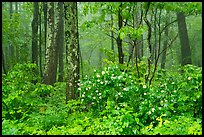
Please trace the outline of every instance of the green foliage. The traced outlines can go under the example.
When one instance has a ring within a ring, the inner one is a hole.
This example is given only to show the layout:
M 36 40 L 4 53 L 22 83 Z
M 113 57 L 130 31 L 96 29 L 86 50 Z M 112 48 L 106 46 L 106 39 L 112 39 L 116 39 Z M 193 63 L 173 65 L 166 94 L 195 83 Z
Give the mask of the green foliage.
M 161 117 L 166 115 L 163 115 L 158 118 L 157 117 L 157 121 L 160 123 L 158 125 L 154 127 L 152 123 L 148 126 L 147 126 L 141 130 L 141 134 L 152 135 L 187 135 L 202 135 L 202 128 L 201 119 L 197 119 L 197 121 L 195 121 L 195 119 L 191 117 L 187 117 L 183 116 L 177 117 L 174 119 L 167 119 L 165 120 Z
M 122 71 L 123 66 L 113 65 L 109 67 L 105 67 L 103 71 L 102 72 L 95 70 L 94 74 L 92 78 L 90 78 L 87 76 L 78 84 L 80 84 L 80 88 L 78 88 L 78 92 L 79 90 L 80 92 L 81 101 L 89 107 L 93 108 L 96 110 L 102 110 L 105 108 L 106 102 L 107 100 L 111 100 L 115 102 L 116 104 L 121 103 L 125 101 L 130 100 L 128 103 L 132 104 L 136 103 L 135 97 L 136 99 L 137 97 L 139 92 L 138 92 L 141 87 L 136 81 L 137 78 L 129 72 L 130 73 L 126 73 Z
M 7 75 L 3 77 L 2 88 L 2 93 L 3 99 L 2 97 L 3 106 L 2 106 L 5 113 L 3 113 L 3 117 L 5 117 L 9 119 L 19 119 L 26 115 L 25 114 L 32 110 L 32 101 L 29 97 L 29 93 L 34 90 L 34 84 L 31 82 L 39 79 L 35 74 L 36 65 L 34 64 L 18 64 L 14 66 L 13 71 L 8 72 L 8 74 Z

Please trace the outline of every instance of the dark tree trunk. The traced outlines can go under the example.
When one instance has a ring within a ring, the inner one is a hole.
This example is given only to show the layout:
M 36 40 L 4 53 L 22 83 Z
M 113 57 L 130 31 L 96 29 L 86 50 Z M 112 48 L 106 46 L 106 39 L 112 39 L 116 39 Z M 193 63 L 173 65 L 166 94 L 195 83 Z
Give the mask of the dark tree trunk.
M 39 18 L 39 66 L 41 79 L 43 77 L 42 66 L 42 31 L 41 22 L 41 18 L 42 6 L 40 7 Z
M 77 87 L 78 89 L 78 84 L 77 84 L 80 77 L 79 74 L 80 65 L 79 60 L 79 44 L 78 29 L 78 25 L 77 6 L 77 2 L 66 2 L 64 3 L 65 21 L 65 33 L 66 51 L 67 55 L 66 59 L 68 71 L 66 72 L 68 73 L 66 85 L 66 102 L 71 99 L 75 99 L 78 98 L 79 94 L 80 93 L 76 93 Z
M 177 15 L 178 25 L 178 29 L 180 41 L 181 47 L 181 65 L 183 66 L 187 64 L 192 64 L 191 55 L 191 51 L 189 41 L 187 30 L 186 24 L 185 17 L 184 13 L 178 12 Z
M 122 46 L 122 39 L 120 38 L 120 34 L 117 38 L 118 53 L 119 63 L 122 64 L 123 64 L 124 60 L 124 56 Z M 122 12 L 122 2 L 119 7 L 118 14 L 118 25 L 119 31 L 121 29 L 123 25 Z
M 38 2 L 33 2 L 34 6 L 34 11 L 32 25 L 32 63 L 34 63 L 38 65 L 38 19 L 39 9 Z
M 166 58 L 167 44 L 168 46 L 168 27 L 166 27 L 164 31 L 164 44 L 163 49 L 164 49 L 166 49 L 166 50 L 164 50 L 163 55 L 162 53 L 161 64 L 161 68 L 164 69 L 165 69 Z M 165 22 L 165 26 L 167 26 L 168 22 L 169 24 L 168 18 Z M 169 16 L 169 12 L 168 11 L 166 15 Z
M 44 48 L 46 51 L 47 37 L 47 3 L 45 2 L 43 2 L 43 6 L 44 18 Z M 46 53 L 45 51 L 45 55 L 46 57 Z
M 58 57 L 59 61 L 59 73 L 58 80 L 59 82 L 63 82 L 63 74 L 64 66 L 63 61 L 64 45 L 64 25 L 63 12 L 64 14 L 63 7 L 63 2 L 58 2 L 59 14 L 59 18 L 58 29 L 56 43 L 58 44 L 58 48 L 59 52 L 58 53 L 59 57 L 58 55 L 59 59 Z
M 17 14 L 18 12 L 18 2 L 15 2 L 15 8 Z
M 111 13 L 111 48 L 114 52 L 114 33 L 112 29 L 113 25 L 113 15 Z

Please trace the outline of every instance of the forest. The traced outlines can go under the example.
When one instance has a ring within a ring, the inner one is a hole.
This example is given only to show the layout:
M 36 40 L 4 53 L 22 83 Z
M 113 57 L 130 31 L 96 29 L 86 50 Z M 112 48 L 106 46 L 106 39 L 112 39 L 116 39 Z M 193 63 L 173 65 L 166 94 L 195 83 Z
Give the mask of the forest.
M 202 2 L 2 2 L 2 135 L 202 135 Z

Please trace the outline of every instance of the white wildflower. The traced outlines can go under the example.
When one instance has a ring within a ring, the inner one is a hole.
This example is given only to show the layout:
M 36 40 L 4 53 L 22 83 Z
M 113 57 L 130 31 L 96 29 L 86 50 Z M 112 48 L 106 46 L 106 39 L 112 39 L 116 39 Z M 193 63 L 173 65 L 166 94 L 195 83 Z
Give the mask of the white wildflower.
M 165 90 L 161 90 L 162 94 L 164 91 Z
M 96 97 L 93 97 L 93 99 L 96 99 Z
M 125 73 L 126 72 L 122 72 L 123 76 Z
M 143 94 L 146 95 L 146 93 Z
M 122 89 L 125 91 L 128 89 L 124 88 Z
M 161 103 L 163 103 L 162 99 L 160 102 Z
M 96 78 L 100 78 L 100 75 L 99 74 L 95 75 L 98 77 Z
M 94 71 L 95 72 L 96 72 L 95 68 Z
M 172 84 L 175 84 L 173 81 Z
M 161 107 L 158 107 L 159 110 L 161 110 Z
M 102 80 L 100 83 L 103 84 Z
M 91 81 L 89 81 L 89 84 L 91 84 Z
M 102 71 L 102 75 L 106 74 L 104 73 L 106 72 Z
M 178 91 L 174 90 L 175 93 Z
M 129 76 L 130 80 L 132 77 L 133 76 Z
M 78 90 L 81 90 L 81 88 L 78 88 Z
M 151 112 L 151 111 L 149 111 L 148 113 L 150 116 Z
M 148 86 L 144 85 L 143 84 L 143 88 L 146 88 Z
M 83 95 L 82 93 L 82 97 L 85 97 L 84 93 Z
M 98 93 L 98 90 L 96 90 L 96 93 Z
M 144 104 L 144 102 L 141 103 Z
M 88 90 L 88 88 L 85 89 Z
M 188 80 L 191 80 L 191 77 L 188 77 Z
M 101 95 L 101 93 L 98 94 Z
M 81 99 L 82 103 L 84 100 L 85 99 Z
M 99 99 L 101 99 L 101 96 L 99 96 Z
M 121 79 L 122 77 L 123 76 L 118 76 L 118 79 Z
M 97 82 L 100 82 L 100 80 L 97 80 Z
M 165 100 L 165 102 L 168 102 L 168 100 Z
M 152 112 L 154 112 L 155 108 L 152 108 Z
M 120 91 L 118 94 L 119 95 L 121 95 Z

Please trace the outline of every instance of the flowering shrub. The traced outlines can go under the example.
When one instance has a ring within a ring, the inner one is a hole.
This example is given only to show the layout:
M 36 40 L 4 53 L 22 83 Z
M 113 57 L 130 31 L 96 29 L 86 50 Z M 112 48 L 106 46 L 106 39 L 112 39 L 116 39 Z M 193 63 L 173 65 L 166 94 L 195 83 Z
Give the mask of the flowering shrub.
M 81 101 L 85 104 L 90 104 L 87 106 L 93 108 L 96 110 L 100 111 L 104 109 L 106 104 L 107 100 L 111 100 L 115 102 L 116 102 L 116 104 L 124 102 L 127 102 L 133 105 L 133 100 L 135 104 L 136 102 L 138 97 L 139 89 L 143 88 L 140 84 L 135 81 L 136 77 L 127 72 L 127 73 L 123 72 L 117 65 L 114 65 L 110 67 L 105 67 L 103 71 L 101 71 L 95 70 L 92 78 L 87 77 L 87 75 L 81 82 L 80 80 L 78 91 L 80 91 L 80 97 Z

